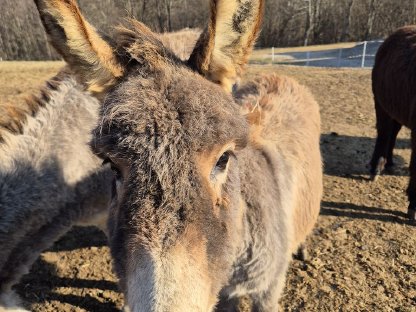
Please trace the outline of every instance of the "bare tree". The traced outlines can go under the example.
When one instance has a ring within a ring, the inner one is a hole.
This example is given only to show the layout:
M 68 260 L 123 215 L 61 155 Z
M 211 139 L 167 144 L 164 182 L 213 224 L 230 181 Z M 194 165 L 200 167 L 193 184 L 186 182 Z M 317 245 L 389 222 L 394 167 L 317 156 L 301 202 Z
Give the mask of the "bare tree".
M 347 11 L 347 17 L 345 20 L 345 21 L 342 33 L 340 39 L 340 41 L 345 41 L 349 39 L 350 35 L 350 28 L 352 21 L 353 15 L 353 11 L 352 11 L 354 3 L 355 3 L 354 0 L 349 0 L 347 6 L 346 13 Z
M 370 0 L 368 16 L 366 33 L 365 34 L 365 40 L 369 40 L 370 37 L 373 32 L 373 29 L 374 19 L 376 15 L 376 13 L 375 0 Z
M 266 0 L 265 17 L 259 42 L 259 46 L 291 46 L 329 43 L 343 41 L 359 41 L 385 37 L 397 28 L 412 23 L 416 23 L 416 0 Z M 209 0 L 78 0 L 82 9 L 92 24 L 102 32 L 112 32 L 112 26 L 120 23 L 125 16 L 135 17 L 157 32 L 175 31 L 186 27 L 197 28 L 204 28 L 209 10 Z M 13 0 L 2 0 L 2 8 L 0 15 L 0 58 L 7 60 L 35 60 L 54 59 L 59 58 L 54 50 L 49 47 L 32 0 L 19 0 L 19 5 Z
M 304 46 L 307 46 L 312 40 L 311 36 L 313 33 L 316 26 L 316 25 L 320 11 L 321 0 L 304 0 L 308 3 L 307 10 L 307 18 L 306 22 L 305 33 Z
M 412 20 L 412 24 L 416 24 L 416 0 L 413 0 Z

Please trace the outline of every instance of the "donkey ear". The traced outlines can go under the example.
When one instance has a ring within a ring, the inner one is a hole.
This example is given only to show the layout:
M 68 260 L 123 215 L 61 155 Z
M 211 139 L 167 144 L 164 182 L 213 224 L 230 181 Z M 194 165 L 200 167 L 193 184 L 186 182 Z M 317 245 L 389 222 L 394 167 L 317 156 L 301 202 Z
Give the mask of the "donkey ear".
M 188 64 L 206 77 L 214 82 L 219 83 L 226 91 L 231 92 L 234 85 L 238 80 L 250 55 L 252 48 L 259 33 L 263 15 L 264 0 L 211 0 L 211 15 L 209 23 L 199 39 L 189 59 Z
M 75 73 L 80 82 L 86 85 L 87 89 L 98 97 L 102 94 L 110 87 L 116 83 L 117 78 L 122 76 L 123 72 L 123 67 L 119 64 L 111 46 L 98 33 L 83 17 L 75 0 L 35 0 L 36 5 L 50 41 L 55 48 L 63 57 Z

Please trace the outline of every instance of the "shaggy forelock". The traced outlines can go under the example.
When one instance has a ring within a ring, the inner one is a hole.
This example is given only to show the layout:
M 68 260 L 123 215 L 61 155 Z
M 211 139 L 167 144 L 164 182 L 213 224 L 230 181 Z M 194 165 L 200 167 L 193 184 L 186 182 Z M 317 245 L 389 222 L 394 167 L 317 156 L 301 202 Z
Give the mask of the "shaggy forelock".
M 197 152 L 207 150 L 218 144 L 224 144 L 231 140 L 237 140 L 239 144 L 244 144 L 247 126 L 243 117 L 239 115 L 239 107 L 235 104 L 230 96 L 226 95 L 222 89 L 189 70 L 185 66 L 171 65 L 163 69 L 149 72 L 148 67 L 145 72 L 141 66 L 137 65 L 134 69 L 130 69 L 130 75 L 104 100 L 102 121 L 97 135 L 107 151 L 115 157 L 123 158 L 135 163 L 142 169 L 147 176 L 156 175 L 165 199 L 171 200 L 175 198 L 178 202 L 182 202 L 190 196 L 189 191 L 193 189 L 192 184 L 197 182 L 190 180 L 195 170 L 193 158 Z M 135 181 L 145 188 L 150 180 Z

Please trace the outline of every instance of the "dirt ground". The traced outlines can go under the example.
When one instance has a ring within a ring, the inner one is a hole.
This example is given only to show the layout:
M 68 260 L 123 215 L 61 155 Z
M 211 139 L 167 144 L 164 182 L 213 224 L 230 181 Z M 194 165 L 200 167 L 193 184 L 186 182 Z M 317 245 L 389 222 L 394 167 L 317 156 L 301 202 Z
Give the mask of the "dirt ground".
M 273 66 L 251 66 L 249 75 L 261 72 L 272 72 L 292 76 L 311 89 L 321 107 L 322 121 L 322 147 L 325 169 L 324 184 L 325 188 L 320 217 L 313 235 L 309 238 L 308 245 L 310 256 L 307 262 L 293 261 L 287 279 L 287 286 L 281 301 L 283 311 L 416 311 L 416 226 L 409 223 L 406 218 L 407 202 L 405 191 L 408 182 L 407 171 L 410 153 L 409 132 L 402 129 L 395 150 L 395 159 L 397 166 L 392 174 L 383 176 L 376 182 L 368 181 L 366 165 L 370 159 L 375 137 L 373 104 L 370 83 L 370 71 L 358 69 L 328 69 Z M 41 256 L 30 272 L 17 287 L 18 293 L 30 304 L 33 311 L 117 311 L 122 307 L 122 297 L 117 290 L 116 278 L 111 272 L 111 261 L 104 234 L 92 228 L 75 228 Z M 0 64 L 0 86 L 1 102 L 18 102 L 26 94 L 35 90 L 37 85 L 57 71 L 62 63 L 4 63 Z

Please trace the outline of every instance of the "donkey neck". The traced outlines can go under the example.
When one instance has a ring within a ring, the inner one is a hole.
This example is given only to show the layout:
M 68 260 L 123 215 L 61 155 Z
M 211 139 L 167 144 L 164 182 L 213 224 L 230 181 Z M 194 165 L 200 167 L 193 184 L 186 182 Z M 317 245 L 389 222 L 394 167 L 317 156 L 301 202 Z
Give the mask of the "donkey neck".
M 17 164 L 26 164 L 36 170 L 42 170 L 53 163 L 63 169 L 65 178 L 68 182 L 79 180 L 79 173 L 85 172 L 82 169 L 95 168 L 98 158 L 93 157 L 88 145 L 92 137 L 91 132 L 96 125 L 98 118 L 99 102 L 81 89 L 82 88 L 70 74 L 60 72 L 58 76 L 49 81 L 40 96 L 28 100 L 28 106 L 37 107 L 33 110 L 29 110 L 24 116 L 19 119 L 20 125 L 19 131 L 0 130 L 0 136 L 4 139 L 0 146 L 0 170 L 11 171 Z
M 34 94 L 30 95 L 23 100 L 23 103 L 19 103 L 18 105 L 8 104 L 0 106 L 0 143 L 4 143 L 6 135 L 8 137 L 25 133 L 28 127 L 28 119 L 32 118 L 36 118 L 44 112 L 42 110 L 47 109 L 51 102 L 54 102 L 54 98 L 56 97 L 55 91 L 63 92 L 60 89 L 64 83 L 71 80 L 71 75 L 68 68 L 64 67 L 55 76 L 51 78 Z

